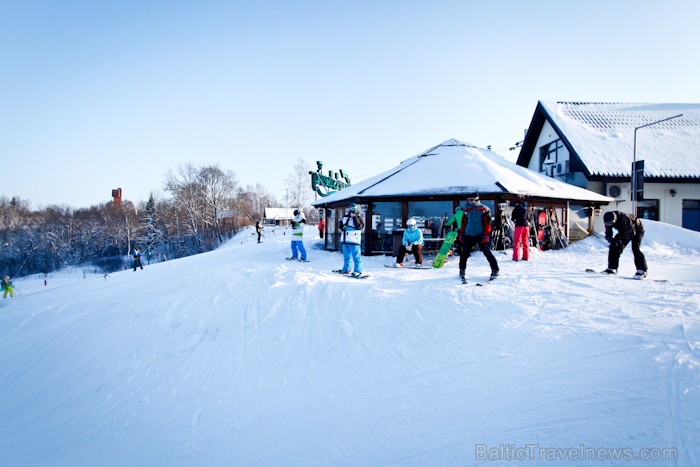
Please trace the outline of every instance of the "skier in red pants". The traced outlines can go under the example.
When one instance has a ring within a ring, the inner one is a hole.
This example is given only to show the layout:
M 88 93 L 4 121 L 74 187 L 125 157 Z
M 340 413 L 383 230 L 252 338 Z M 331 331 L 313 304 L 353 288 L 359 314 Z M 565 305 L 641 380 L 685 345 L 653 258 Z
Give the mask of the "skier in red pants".
M 515 206 L 511 214 L 511 218 L 515 225 L 513 244 L 513 261 L 519 261 L 520 257 L 520 248 L 522 243 L 522 258 L 525 262 L 529 260 L 529 239 L 530 219 L 531 217 L 530 212 L 527 208 L 523 207 L 521 201 L 514 201 Z

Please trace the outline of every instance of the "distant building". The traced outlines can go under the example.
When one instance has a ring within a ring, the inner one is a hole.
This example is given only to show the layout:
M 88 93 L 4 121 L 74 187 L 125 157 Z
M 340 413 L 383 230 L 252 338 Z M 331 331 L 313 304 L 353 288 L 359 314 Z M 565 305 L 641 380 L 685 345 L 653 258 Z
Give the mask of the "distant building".
M 562 102 L 540 101 L 537 105 L 516 164 L 557 180 L 588 189 L 615 199 L 605 210 L 634 211 L 631 199 L 631 176 L 633 159 L 644 161 L 643 199 L 637 202 L 637 215 L 700 232 L 700 104 L 658 104 Z M 681 114 L 683 116 L 653 125 L 648 124 Z M 596 220 L 595 230 L 602 230 L 602 216 Z M 635 128 L 643 127 L 638 129 L 635 146 Z
M 280 226 L 289 225 L 294 216 L 294 210 L 300 208 L 278 208 L 266 207 L 265 210 L 264 224 L 269 225 L 276 225 Z
M 114 189 L 112 190 L 112 194 L 114 206 L 121 206 L 122 204 L 122 190 L 123 189 L 119 188 L 118 189 Z

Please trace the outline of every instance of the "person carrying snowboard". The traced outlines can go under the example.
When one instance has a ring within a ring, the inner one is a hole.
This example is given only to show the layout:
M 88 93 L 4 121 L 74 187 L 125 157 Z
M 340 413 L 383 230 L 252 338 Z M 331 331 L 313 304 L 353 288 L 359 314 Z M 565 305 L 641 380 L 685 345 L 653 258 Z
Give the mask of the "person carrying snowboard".
M 303 231 L 305 226 L 301 225 L 306 223 L 305 219 L 298 209 L 294 209 L 294 217 L 291 221 L 292 233 L 291 245 L 292 255 L 288 260 L 297 260 L 306 261 L 307 255 L 303 242 Z
M 403 267 L 403 261 L 407 253 L 413 253 L 415 260 L 415 267 L 418 268 L 422 266 L 422 250 L 424 241 L 422 231 L 416 227 L 416 220 L 412 218 L 407 221 L 407 227 L 403 234 L 401 246 L 399 248 L 396 260 L 396 267 Z
M 529 234 L 531 214 L 529 210 L 522 205 L 522 204 L 519 200 L 514 202 L 515 206 L 511 214 L 511 218 L 515 226 L 513 238 L 513 261 L 519 261 L 520 257 L 520 247 L 522 243 L 522 258 L 525 262 L 529 260 Z
M 458 205 L 455 209 L 454 213 L 448 220 L 445 224 L 445 228 L 451 229 L 452 225 L 454 225 L 456 229 L 460 228 L 464 214 L 464 209 L 462 206 Z
M 491 216 L 490 209 L 486 206 L 481 204 L 478 194 L 467 199 L 469 205 L 464 209 L 464 214 L 459 231 L 459 238 L 462 244 L 460 252 L 459 271 L 460 278 L 466 283 L 465 274 L 467 261 L 473 249 L 477 244 L 488 261 L 491 268 L 491 273 L 490 280 L 495 279 L 499 274 L 499 267 L 495 258 L 490 250 Z
M 12 282 L 10 279 L 9 275 L 5 275 L 2 281 L 1 287 L 4 292 L 3 294 L 3 298 L 6 299 L 8 294 L 8 292 L 11 298 L 14 296 L 14 292 Z
M 350 274 L 350 265 L 351 259 L 354 264 L 353 271 L 353 275 L 357 276 L 362 274 L 361 247 L 361 235 L 364 228 L 364 223 L 359 213 L 359 206 L 353 202 L 350 206 L 348 211 L 341 220 L 341 241 L 344 261 L 343 267 L 340 271 L 341 274 Z
M 631 214 L 618 211 L 611 211 L 604 214 L 605 234 L 606 240 L 610 243 L 608 257 L 608 268 L 603 272 L 609 274 L 617 274 L 617 270 L 619 266 L 619 258 L 627 245 L 631 240 L 636 270 L 635 278 L 642 279 L 647 277 L 647 265 L 645 257 L 639 248 L 645 232 L 641 219 Z M 618 233 L 613 237 L 613 229 L 617 230 Z
M 136 271 L 138 266 L 139 267 L 143 270 L 143 268 L 141 260 L 141 254 L 138 246 L 135 246 L 133 253 L 133 271 Z

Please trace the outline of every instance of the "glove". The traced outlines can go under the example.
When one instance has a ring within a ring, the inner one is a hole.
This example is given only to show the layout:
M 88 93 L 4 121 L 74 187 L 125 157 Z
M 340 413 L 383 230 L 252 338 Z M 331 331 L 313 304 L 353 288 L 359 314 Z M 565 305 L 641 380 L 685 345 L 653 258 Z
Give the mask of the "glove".
M 490 240 L 489 236 L 490 235 L 486 234 L 482 237 L 481 242 L 481 244 L 488 244 Z

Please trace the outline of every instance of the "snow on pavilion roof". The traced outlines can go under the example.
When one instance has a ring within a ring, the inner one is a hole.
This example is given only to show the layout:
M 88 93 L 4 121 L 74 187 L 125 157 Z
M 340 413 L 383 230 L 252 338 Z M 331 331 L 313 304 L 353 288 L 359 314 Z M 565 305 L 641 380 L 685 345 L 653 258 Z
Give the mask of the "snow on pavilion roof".
M 312 204 L 319 206 L 335 203 L 345 200 L 390 197 L 453 195 L 457 197 L 476 193 L 483 194 L 509 194 L 527 197 L 608 203 L 612 199 L 590 191 L 547 177 L 508 161 L 493 151 L 477 147 L 455 139 L 450 139 L 430 149 L 403 161 L 396 167 L 318 200 Z

